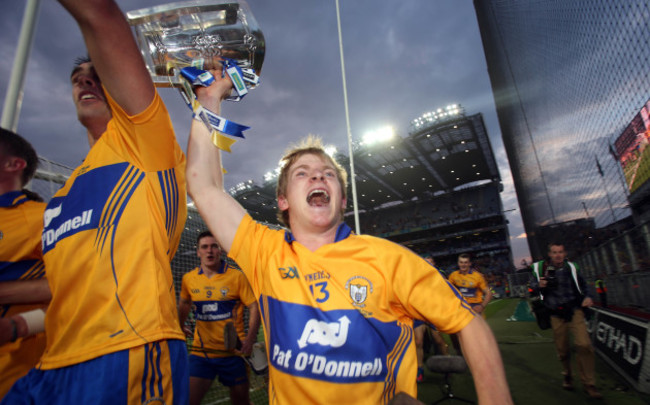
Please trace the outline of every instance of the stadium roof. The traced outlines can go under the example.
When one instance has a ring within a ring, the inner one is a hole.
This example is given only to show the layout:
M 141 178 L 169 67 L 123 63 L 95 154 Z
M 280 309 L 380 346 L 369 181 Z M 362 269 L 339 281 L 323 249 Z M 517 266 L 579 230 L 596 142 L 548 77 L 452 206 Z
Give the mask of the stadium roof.
M 356 145 L 354 149 L 354 164 L 356 176 L 357 200 L 359 212 L 369 211 L 388 204 L 395 205 L 406 201 L 427 199 L 443 192 L 447 192 L 482 181 L 500 181 L 500 176 L 481 114 L 466 116 L 460 115 L 416 123 L 407 137 L 395 137 L 388 142 L 369 145 Z M 230 192 L 248 211 L 255 219 L 275 223 L 276 202 L 275 191 L 276 181 L 274 177 L 260 185 L 252 181 L 234 187 Z M 338 153 L 336 159 L 349 171 L 349 157 Z M 352 193 L 348 186 L 349 211 L 352 211 Z

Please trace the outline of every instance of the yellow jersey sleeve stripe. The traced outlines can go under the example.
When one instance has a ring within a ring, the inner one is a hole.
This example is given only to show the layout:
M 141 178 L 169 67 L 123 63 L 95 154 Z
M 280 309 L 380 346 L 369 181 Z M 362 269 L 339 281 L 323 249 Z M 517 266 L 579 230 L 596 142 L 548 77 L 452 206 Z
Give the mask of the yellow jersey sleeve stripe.
M 39 260 L 27 270 L 24 275 L 19 278 L 23 280 L 36 279 L 43 277 L 45 273 L 45 268 L 43 262 Z
M 100 252 L 102 252 L 107 237 L 111 229 L 120 220 L 117 216 L 122 212 L 134 190 L 140 183 L 145 175 L 138 170 L 134 166 L 130 165 L 116 185 L 104 208 L 99 221 L 99 231 L 97 237 L 100 242 Z M 128 196 L 125 200 L 124 193 L 130 189 Z M 135 176 L 139 174 L 136 180 Z M 135 186 L 133 184 L 135 179 Z
M 134 166 L 130 165 L 129 166 L 122 177 L 118 182 L 112 194 L 109 199 L 102 216 L 100 220 L 100 225 L 109 225 L 115 223 L 115 217 L 117 214 L 117 208 L 122 205 L 123 205 L 125 192 L 129 190 L 139 172 Z M 143 176 L 141 173 L 139 181 Z
M 165 227 L 169 236 L 173 235 L 176 230 L 176 223 L 175 219 L 177 218 L 179 207 L 179 197 L 177 179 L 175 173 L 175 169 L 171 169 L 158 172 L 159 183 L 161 188 L 166 215 L 165 222 Z
M 413 337 L 413 329 L 405 324 L 401 324 L 401 334 L 394 348 L 387 357 L 386 363 L 388 372 L 386 376 L 384 393 L 383 394 L 383 400 L 385 404 L 386 402 L 395 395 L 396 379 L 401 361 Z

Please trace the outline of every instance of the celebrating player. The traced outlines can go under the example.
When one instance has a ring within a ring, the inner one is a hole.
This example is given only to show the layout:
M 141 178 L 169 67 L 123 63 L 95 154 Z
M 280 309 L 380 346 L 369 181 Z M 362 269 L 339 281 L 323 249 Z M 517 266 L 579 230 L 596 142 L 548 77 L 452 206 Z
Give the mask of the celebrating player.
M 493 335 L 484 320 L 474 312 L 438 272 L 432 271 L 430 265 L 406 248 L 382 239 L 354 234 L 343 221 L 346 199 L 346 173 L 312 137 L 283 156 L 277 191 L 279 216 L 291 231 L 274 230 L 254 221 L 224 189 L 220 155 L 212 145 L 208 129 L 194 119 L 189 140 L 187 175 L 189 191 L 202 216 L 218 242 L 240 266 L 247 277 L 260 304 L 270 362 L 269 396 L 271 403 L 385 403 L 401 391 L 416 397 L 416 356 L 413 341 L 413 319 L 421 319 L 434 325 L 445 333 L 459 333 L 474 380 L 481 404 L 511 404 L 511 400 L 500 355 Z M 221 101 L 231 92 L 230 79 L 222 79 L 195 91 L 204 108 L 219 114 Z
M 46 206 L 42 239 L 43 256 L 52 297 L 45 319 L 47 346 L 38 366 L 15 384 L 2 403 L 37 403 L 60 404 L 83 403 L 186 403 L 188 398 L 187 352 L 184 335 L 179 326 L 170 262 L 178 245 L 186 216 L 183 154 L 175 139 L 169 116 L 154 86 L 124 15 L 113 0 L 59 0 L 77 22 L 83 35 L 91 61 L 80 61 L 71 74 L 73 99 L 79 120 L 86 129 L 90 150 L 86 158 Z

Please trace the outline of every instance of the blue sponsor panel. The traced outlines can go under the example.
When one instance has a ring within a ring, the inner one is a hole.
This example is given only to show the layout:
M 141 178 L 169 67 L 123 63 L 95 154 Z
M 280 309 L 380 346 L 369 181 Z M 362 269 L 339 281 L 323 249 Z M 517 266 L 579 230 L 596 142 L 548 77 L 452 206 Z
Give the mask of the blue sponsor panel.
M 220 321 L 233 318 L 233 311 L 238 302 L 237 300 L 229 300 L 225 301 L 197 301 L 193 303 L 196 307 L 195 316 L 197 321 L 204 321 L 208 322 L 213 321 Z
M 85 230 L 98 228 L 101 218 L 102 212 L 115 188 L 129 165 L 125 163 L 111 165 L 97 168 L 80 175 L 76 178 L 67 195 L 55 197 L 48 203 L 44 216 L 44 227 L 42 238 L 43 254 L 54 248 L 58 241 Z
M 322 311 L 315 307 L 283 302 L 268 297 L 269 324 L 283 326 L 270 328 L 269 357 L 272 364 L 275 368 L 291 375 L 335 383 L 384 382 L 388 374 L 396 375 L 403 357 L 411 340 L 405 338 L 404 327 L 395 322 L 385 323 L 372 318 L 366 318 L 356 309 L 344 310 Z M 409 326 L 406 331 L 411 332 Z
M 463 297 L 468 298 L 473 298 L 477 296 L 477 288 L 462 287 L 458 287 L 459 290 Z
M 595 347 L 602 355 L 615 364 L 618 369 L 636 382 L 640 382 L 641 371 L 644 364 L 646 341 L 648 333 L 648 324 L 622 316 L 614 315 L 604 311 L 597 311 L 597 316 L 594 323 L 592 320 L 592 338 Z
M 40 261 L 38 260 L 25 260 L 17 262 L 8 262 L 0 261 L 0 282 L 5 281 L 11 281 L 18 280 L 22 278 L 30 279 L 31 278 L 36 278 L 25 274 L 29 270 L 37 263 Z M 42 270 L 37 274 L 35 274 L 37 279 L 42 276 Z

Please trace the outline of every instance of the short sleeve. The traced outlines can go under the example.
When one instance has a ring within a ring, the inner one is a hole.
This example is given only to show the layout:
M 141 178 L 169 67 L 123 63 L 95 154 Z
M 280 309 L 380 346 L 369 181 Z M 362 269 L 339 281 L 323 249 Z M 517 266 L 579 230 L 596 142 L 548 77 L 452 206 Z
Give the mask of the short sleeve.
M 191 301 L 191 296 L 188 285 L 188 277 L 190 273 L 187 273 L 183 276 L 182 281 L 181 290 L 180 294 L 180 298 L 189 301 Z

